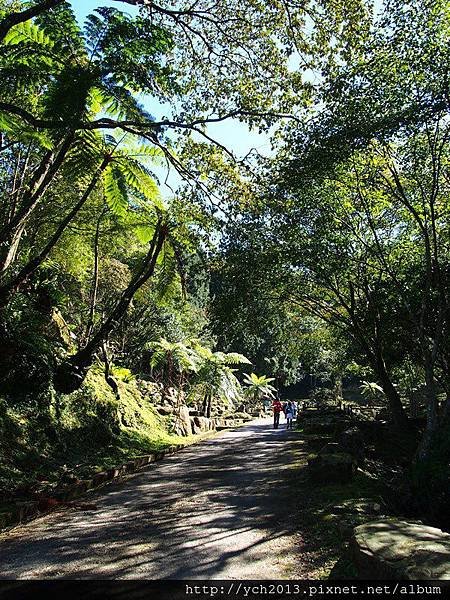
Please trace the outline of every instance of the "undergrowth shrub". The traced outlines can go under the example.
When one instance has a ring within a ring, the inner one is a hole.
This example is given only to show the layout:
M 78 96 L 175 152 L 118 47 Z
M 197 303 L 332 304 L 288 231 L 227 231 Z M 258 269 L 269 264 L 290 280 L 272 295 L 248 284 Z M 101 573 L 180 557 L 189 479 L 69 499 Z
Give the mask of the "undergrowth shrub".
M 448 509 L 450 505 L 450 424 L 448 421 L 435 436 L 430 454 L 426 460 L 416 463 L 411 470 L 411 485 L 414 499 L 419 513 L 425 515 L 430 522 L 446 530 L 450 530 L 450 514 Z

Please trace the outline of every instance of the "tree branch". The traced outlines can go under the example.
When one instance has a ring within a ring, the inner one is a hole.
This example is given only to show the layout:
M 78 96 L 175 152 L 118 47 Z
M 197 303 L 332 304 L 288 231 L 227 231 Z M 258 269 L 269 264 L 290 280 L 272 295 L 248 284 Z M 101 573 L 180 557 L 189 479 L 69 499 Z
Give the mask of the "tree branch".
M 2 111 L 19 116 L 29 124 L 39 129 L 57 129 L 70 127 L 71 130 L 81 130 L 110 129 L 128 127 L 142 128 L 143 130 L 150 129 L 158 130 L 165 127 L 171 128 L 190 129 L 194 130 L 198 126 L 222 122 L 234 118 L 247 116 L 260 117 L 271 117 L 291 119 L 300 122 L 300 120 L 295 115 L 283 113 L 241 110 L 237 109 L 220 116 L 203 118 L 196 119 L 190 122 L 183 122 L 166 119 L 159 121 L 133 121 L 131 120 L 119 121 L 106 117 L 89 122 L 68 123 L 63 121 L 54 121 L 40 118 L 35 116 L 25 109 L 10 103 L 0 102 L 0 111 Z
M 27 9 L 20 12 L 15 12 L 8 15 L 0 22 L 0 43 L 4 39 L 11 28 L 20 23 L 27 21 L 56 6 L 63 3 L 64 0 L 43 0 L 43 1 Z

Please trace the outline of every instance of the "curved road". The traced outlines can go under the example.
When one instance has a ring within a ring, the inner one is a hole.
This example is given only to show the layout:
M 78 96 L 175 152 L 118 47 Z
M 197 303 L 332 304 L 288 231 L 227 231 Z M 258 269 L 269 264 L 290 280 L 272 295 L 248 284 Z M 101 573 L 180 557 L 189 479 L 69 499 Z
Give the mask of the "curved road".
M 302 444 L 296 433 L 284 429 L 272 430 L 269 419 L 264 419 L 187 448 L 142 471 L 110 484 L 86 496 L 86 501 L 97 505 L 97 511 L 82 512 L 72 509 L 59 510 L 0 536 L 0 579 L 52 579 L 59 578 L 82 579 L 281 579 L 301 576 L 300 549 L 301 539 L 294 526 L 295 494 L 291 485 L 298 471 L 293 467 L 294 453 Z

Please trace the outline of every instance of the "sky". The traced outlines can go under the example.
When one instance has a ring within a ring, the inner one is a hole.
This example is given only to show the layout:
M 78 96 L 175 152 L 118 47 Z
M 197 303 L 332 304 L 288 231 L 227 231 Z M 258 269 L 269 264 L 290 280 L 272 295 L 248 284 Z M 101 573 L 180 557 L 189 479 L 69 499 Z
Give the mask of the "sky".
M 266 155 L 270 153 L 270 143 L 269 136 L 249 130 L 247 126 L 239 121 L 230 119 L 222 123 L 209 125 L 207 131 L 209 136 L 216 140 L 232 151 L 236 157 L 241 158 L 246 155 L 251 149 L 255 148 L 262 154 Z M 110 6 L 135 15 L 137 11 L 136 7 L 107 0 L 70 0 L 81 25 L 87 16 L 100 6 Z M 144 100 L 143 103 L 146 109 L 157 119 L 162 117 L 162 110 L 168 111 L 153 102 Z

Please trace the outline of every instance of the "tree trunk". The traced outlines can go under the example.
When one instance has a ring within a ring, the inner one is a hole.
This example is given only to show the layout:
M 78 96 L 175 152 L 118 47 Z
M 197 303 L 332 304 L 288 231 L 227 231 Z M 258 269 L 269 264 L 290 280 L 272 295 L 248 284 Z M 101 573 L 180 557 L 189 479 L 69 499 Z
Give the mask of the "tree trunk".
M 203 399 L 202 407 L 202 411 L 203 416 L 207 417 L 210 416 L 211 408 L 211 395 L 212 395 L 210 391 L 207 391 Z
M 406 429 L 408 426 L 408 419 L 399 394 L 392 382 L 389 374 L 380 348 L 378 348 L 377 351 L 375 361 L 373 366 L 376 373 L 379 378 L 383 388 L 394 423 L 399 429 Z
M 35 272 L 48 256 L 59 240 L 67 227 L 74 218 L 86 203 L 99 180 L 102 173 L 106 167 L 109 161 L 105 159 L 78 202 L 60 223 L 55 231 L 39 254 L 29 261 L 12 280 L 5 285 L 0 287 L 0 310 L 4 308 L 9 301 L 12 295 L 14 295 L 27 279 Z
M 93 361 L 94 354 L 125 314 L 137 290 L 151 278 L 155 270 L 156 262 L 168 234 L 168 226 L 159 222 L 157 226 L 148 252 L 142 268 L 123 292 L 115 307 L 96 333 L 88 343 L 67 361 L 62 363 L 56 371 L 54 379 L 54 388 L 61 393 L 70 393 L 78 389 L 82 384 Z
M 418 450 L 417 457 L 418 461 L 423 461 L 427 459 L 432 446 L 433 439 L 439 426 L 438 415 L 438 405 L 433 365 L 429 362 L 425 366 L 425 394 L 427 405 L 427 418 L 426 427 Z
M 22 235 L 29 217 L 35 209 L 63 162 L 73 143 L 75 136 L 74 132 L 70 132 L 61 142 L 57 151 L 51 151 L 47 152 L 33 176 L 31 180 L 29 188 L 22 198 L 22 205 L 11 220 L 0 231 L 0 276 L 12 265 L 15 259 Z

